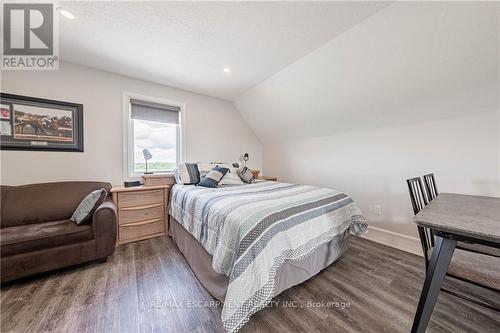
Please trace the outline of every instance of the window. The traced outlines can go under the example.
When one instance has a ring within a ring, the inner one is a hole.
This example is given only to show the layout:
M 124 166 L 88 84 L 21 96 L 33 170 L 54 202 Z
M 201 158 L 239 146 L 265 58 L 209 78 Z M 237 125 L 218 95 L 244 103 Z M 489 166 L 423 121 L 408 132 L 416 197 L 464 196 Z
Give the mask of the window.
M 147 100 L 134 98 L 127 95 L 125 101 L 129 105 L 126 109 L 127 123 L 127 149 L 126 153 L 127 157 L 127 172 L 129 178 L 134 178 L 139 176 L 146 171 L 146 164 L 148 172 L 170 172 L 175 168 L 180 159 L 180 122 L 181 106 L 177 105 L 165 104 Z M 146 161 L 144 154 L 145 149 L 149 150 L 151 158 Z

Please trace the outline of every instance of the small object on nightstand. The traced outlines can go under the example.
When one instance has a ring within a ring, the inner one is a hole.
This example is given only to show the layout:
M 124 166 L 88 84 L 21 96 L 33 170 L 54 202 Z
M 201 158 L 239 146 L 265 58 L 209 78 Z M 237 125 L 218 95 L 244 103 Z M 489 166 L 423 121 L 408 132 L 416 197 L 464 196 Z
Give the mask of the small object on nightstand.
M 270 181 L 277 181 L 277 177 L 265 176 L 261 176 L 257 179 L 263 180 Z
M 155 237 L 168 234 L 168 215 L 167 211 L 170 185 L 156 185 L 158 186 L 114 187 L 111 190 L 112 196 L 118 212 L 118 236 L 117 243 L 122 244 Z
M 250 170 L 252 173 L 255 179 L 259 178 L 259 176 L 258 176 L 260 172 L 260 170 Z
M 139 181 L 126 181 L 125 180 L 124 185 L 125 188 L 139 186 L 143 184 Z

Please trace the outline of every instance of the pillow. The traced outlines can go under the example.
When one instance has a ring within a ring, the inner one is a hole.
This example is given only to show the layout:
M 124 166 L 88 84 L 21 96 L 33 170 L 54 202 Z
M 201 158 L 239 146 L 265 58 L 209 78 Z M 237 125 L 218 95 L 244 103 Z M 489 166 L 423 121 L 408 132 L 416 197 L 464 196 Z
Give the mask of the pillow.
M 230 169 L 237 169 L 239 168 L 239 164 L 237 163 L 220 163 L 214 162 L 213 164 L 220 167 L 224 167 Z
M 255 180 L 255 178 L 251 170 L 246 167 L 243 167 L 241 171 L 238 171 L 238 175 L 239 175 L 243 182 L 248 183 L 253 183 Z
M 200 174 L 197 163 L 186 163 L 188 162 L 179 164 L 177 169 L 174 173 L 176 178 L 176 182 L 180 184 L 188 185 L 197 184 L 200 182 Z
M 235 169 L 239 168 L 239 163 L 229 163 L 209 162 L 199 162 L 197 163 L 200 174 L 200 179 L 201 179 L 206 176 L 206 175 L 213 167 L 217 166 L 227 168 L 229 169 L 232 174 L 234 168 Z
M 200 174 L 200 181 L 203 177 L 207 176 L 206 175 L 215 165 L 209 162 L 198 162 L 197 164 Z
M 216 162 L 209 162 L 214 165 L 220 165 L 218 166 L 224 165 L 224 167 L 227 166 L 238 168 L 239 168 L 239 164 L 237 162 L 233 163 Z
M 76 224 L 84 224 L 90 220 L 94 212 L 102 203 L 107 196 L 107 192 L 104 188 L 102 189 L 93 191 L 82 200 L 76 209 L 71 217 L 72 221 L 76 222 Z
M 228 168 L 229 170 L 224 176 L 220 182 L 219 181 L 219 185 L 240 185 L 244 184 L 239 175 L 238 174 L 238 170 L 235 168 Z
M 239 167 L 238 163 L 218 163 L 217 166 L 226 168 L 229 170 L 222 179 L 219 183 L 219 185 L 240 185 L 244 184 L 238 174 L 238 167 Z
M 213 188 L 216 188 L 222 179 L 229 170 L 228 168 L 220 167 L 217 166 L 208 172 L 206 176 L 202 179 L 198 185 L 201 186 Z

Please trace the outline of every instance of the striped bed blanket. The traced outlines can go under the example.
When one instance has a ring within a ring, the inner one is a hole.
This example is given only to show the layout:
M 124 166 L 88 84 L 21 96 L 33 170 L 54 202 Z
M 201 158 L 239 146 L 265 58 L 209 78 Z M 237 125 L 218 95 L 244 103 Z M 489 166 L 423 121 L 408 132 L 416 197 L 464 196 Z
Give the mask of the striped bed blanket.
M 294 184 L 264 181 L 251 184 L 220 187 L 216 189 L 190 185 L 174 185 L 171 194 L 170 215 L 182 224 L 184 228 L 194 236 L 213 258 L 212 266 L 215 271 L 229 276 L 229 283 L 222 311 L 222 322 L 227 332 L 236 332 L 249 320 L 250 316 L 270 303 L 273 296 L 276 273 L 281 265 L 289 261 L 300 260 L 322 245 L 330 241 L 350 228 L 351 232 L 359 235 L 366 231 L 368 225 L 359 208 L 349 196 L 336 190 Z

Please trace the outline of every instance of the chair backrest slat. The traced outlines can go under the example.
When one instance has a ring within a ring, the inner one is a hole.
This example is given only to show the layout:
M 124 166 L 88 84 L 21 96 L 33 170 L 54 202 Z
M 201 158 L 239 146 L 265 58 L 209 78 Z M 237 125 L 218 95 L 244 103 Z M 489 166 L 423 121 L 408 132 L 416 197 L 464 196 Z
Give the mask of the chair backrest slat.
M 428 204 L 427 199 L 424 194 L 422 182 L 420 177 L 415 177 L 417 178 L 408 179 L 407 182 L 411 201 L 413 206 L 414 214 L 416 214 Z
M 436 185 L 435 178 L 433 173 L 431 173 L 423 176 L 426 190 L 428 199 L 429 199 L 429 202 L 436 198 L 439 193 Z

